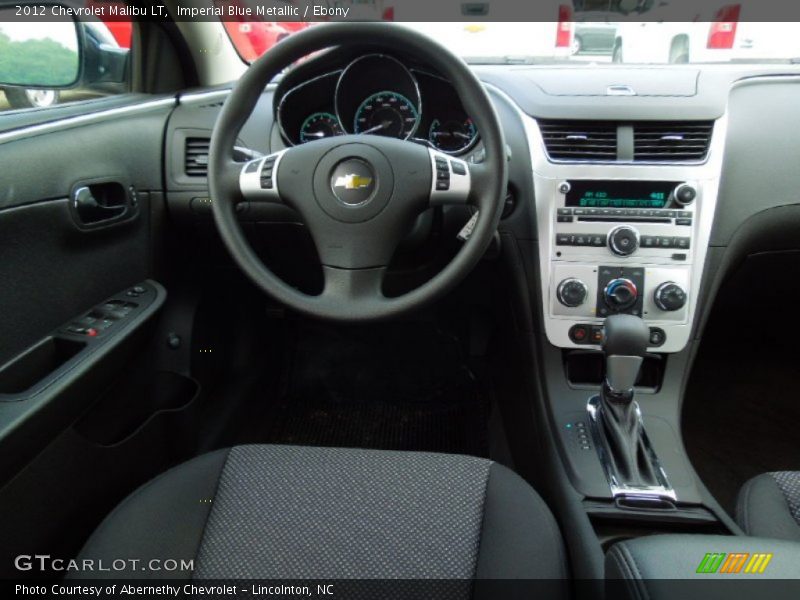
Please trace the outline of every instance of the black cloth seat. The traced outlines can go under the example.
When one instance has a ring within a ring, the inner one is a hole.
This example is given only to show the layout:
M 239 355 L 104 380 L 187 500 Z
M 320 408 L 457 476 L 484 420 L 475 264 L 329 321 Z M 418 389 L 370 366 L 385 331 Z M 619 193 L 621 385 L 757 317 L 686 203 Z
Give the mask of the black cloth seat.
M 748 481 L 742 488 L 739 494 L 736 513 L 737 521 L 746 533 L 755 536 L 800 541 L 800 471 L 783 471 L 762 474 Z
M 555 520 L 540 496 L 516 474 L 497 463 L 473 457 L 426 453 L 261 445 L 250 445 L 204 455 L 168 471 L 132 494 L 107 517 L 85 546 L 78 558 L 100 560 L 139 559 L 138 568 L 103 572 L 84 572 L 75 577 L 222 579 L 350 579 L 433 579 L 514 578 L 564 580 L 549 590 L 566 589 L 567 568 L 562 539 Z M 141 571 L 141 565 L 152 559 L 194 560 L 192 571 Z

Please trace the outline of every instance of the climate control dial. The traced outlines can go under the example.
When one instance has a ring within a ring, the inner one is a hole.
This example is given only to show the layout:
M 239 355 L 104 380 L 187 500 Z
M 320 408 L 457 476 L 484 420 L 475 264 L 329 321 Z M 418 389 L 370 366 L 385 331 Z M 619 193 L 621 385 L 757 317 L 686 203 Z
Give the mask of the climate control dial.
M 610 250 L 615 254 L 619 256 L 628 256 L 635 252 L 639 247 L 639 233 L 635 228 L 625 225 L 621 225 L 611 230 L 608 236 L 608 245 Z
M 585 283 L 575 278 L 569 278 L 564 280 L 558 285 L 557 292 L 557 299 L 564 306 L 572 308 L 580 306 L 586 299 L 588 289 Z
M 681 309 L 685 305 L 687 298 L 686 291 L 679 285 L 674 282 L 666 282 L 659 285 L 654 292 L 654 301 L 657 307 L 664 311 L 676 311 Z
M 634 282 L 626 278 L 618 278 L 610 281 L 604 289 L 604 299 L 607 305 L 614 311 L 623 311 L 632 307 L 636 304 L 638 297 L 638 290 Z

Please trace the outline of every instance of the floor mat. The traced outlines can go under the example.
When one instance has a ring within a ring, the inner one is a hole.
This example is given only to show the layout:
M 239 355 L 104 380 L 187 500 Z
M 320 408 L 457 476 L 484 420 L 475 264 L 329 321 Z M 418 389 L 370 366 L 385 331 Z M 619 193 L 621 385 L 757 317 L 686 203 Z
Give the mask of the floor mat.
M 488 424 L 489 396 L 462 352 L 462 345 L 457 339 L 427 323 L 402 323 L 365 327 L 338 327 L 315 323 L 298 322 L 289 337 L 292 343 L 277 400 L 262 399 L 269 405 L 268 413 L 252 419 L 239 441 L 444 452 L 488 456 Z M 257 393 L 275 397 L 265 386 Z

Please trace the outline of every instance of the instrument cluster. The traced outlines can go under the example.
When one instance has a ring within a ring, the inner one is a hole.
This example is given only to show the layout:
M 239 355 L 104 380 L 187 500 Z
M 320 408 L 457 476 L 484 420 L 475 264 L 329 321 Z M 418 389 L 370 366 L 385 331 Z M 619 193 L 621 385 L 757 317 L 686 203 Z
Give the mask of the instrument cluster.
M 479 135 L 470 118 L 465 112 L 455 91 L 448 81 L 432 73 L 408 67 L 395 58 L 384 54 L 368 54 L 357 58 L 341 69 L 311 78 L 288 90 L 280 99 L 277 110 L 277 117 L 283 140 L 293 146 L 323 138 L 346 134 L 381 135 L 425 143 L 440 151 L 456 155 L 465 153 L 477 144 Z

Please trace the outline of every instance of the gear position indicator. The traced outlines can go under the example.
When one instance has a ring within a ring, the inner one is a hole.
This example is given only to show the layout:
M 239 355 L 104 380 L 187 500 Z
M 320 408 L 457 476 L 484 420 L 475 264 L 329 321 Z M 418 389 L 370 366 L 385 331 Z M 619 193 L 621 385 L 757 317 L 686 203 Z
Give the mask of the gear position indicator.
M 629 314 L 641 317 L 643 308 L 644 284 L 644 268 L 637 267 L 601 266 L 598 270 L 598 288 L 596 315 L 601 318 L 614 314 Z

